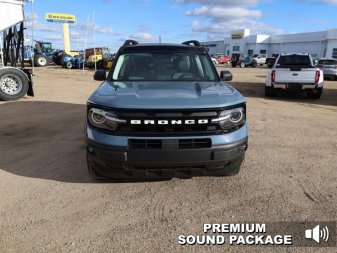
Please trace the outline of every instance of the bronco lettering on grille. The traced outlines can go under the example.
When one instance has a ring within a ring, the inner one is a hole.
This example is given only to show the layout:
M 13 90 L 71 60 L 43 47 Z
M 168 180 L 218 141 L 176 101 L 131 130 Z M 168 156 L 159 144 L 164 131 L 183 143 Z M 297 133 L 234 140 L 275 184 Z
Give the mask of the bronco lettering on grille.
M 184 125 L 182 124 L 189 125 L 204 125 L 210 123 L 210 120 L 206 119 L 201 119 L 199 120 L 132 120 L 130 121 L 131 125 Z

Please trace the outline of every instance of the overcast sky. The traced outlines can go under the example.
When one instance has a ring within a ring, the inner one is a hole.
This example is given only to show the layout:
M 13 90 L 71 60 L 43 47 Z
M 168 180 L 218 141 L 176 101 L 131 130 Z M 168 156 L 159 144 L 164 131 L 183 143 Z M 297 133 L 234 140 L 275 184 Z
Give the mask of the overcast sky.
M 71 26 L 72 49 L 75 50 L 93 46 L 94 37 L 93 32 L 95 26 L 97 46 L 107 46 L 115 52 L 125 39 L 131 38 L 143 42 L 158 42 L 161 35 L 162 42 L 181 42 L 185 40 L 195 39 L 200 41 L 219 40 L 229 35 L 231 31 L 247 28 L 251 30 L 251 34 L 279 34 L 318 31 L 337 28 L 337 0 L 126 0 L 122 1 L 112 0 L 62 0 L 52 1 L 34 0 L 34 14 L 30 3 L 25 6 L 26 16 L 27 36 L 31 34 L 30 28 L 33 20 L 35 29 L 35 39 L 53 42 L 55 48 L 63 48 L 62 24 L 46 22 L 44 18 L 46 12 L 68 13 L 76 15 L 77 19 L 76 24 Z

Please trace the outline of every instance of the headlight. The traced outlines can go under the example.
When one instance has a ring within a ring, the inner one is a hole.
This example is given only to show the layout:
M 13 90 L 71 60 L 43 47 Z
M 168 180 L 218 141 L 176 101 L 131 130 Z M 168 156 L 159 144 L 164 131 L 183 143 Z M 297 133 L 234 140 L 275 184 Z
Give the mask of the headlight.
M 220 117 L 211 121 L 214 123 L 218 123 L 222 129 L 227 130 L 231 130 L 235 128 L 241 127 L 244 124 L 246 120 L 245 109 L 241 107 L 233 109 L 232 109 L 221 112 Z
M 91 125 L 92 125 L 98 128 L 113 130 L 116 130 L 119 124 L 122 123 L 126 123 L 126 120 L 122 120 L 118 118 L 116 114 L 113 112 L 108 112 L 104 110 L 96 108 L 91 108 L 88 113 L 88 119 Z

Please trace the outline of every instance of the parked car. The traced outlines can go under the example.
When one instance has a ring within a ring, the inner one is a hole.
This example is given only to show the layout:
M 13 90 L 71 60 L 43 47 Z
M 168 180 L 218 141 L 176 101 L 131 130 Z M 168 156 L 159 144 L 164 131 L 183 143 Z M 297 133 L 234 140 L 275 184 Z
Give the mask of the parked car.
M 325 78 L 331 78 L 335 80 L 337 80 L 337 59 L 319 59 L 318 62 L 317 67 L 321 69 L 323 71 L 324 77 Z
M 216 58 L 212 57 L 211 58 L 211 59 L 214 65 L 218 65 L 219 63 Z
M 227 64 L 231 63 L 231 56 L 224 55 L 220 55 L 216 57 L 215 57 L 219 64 Z
M 240 66 L 242 68 L 251 66 L 250 67 L 256 68 L 255 67 L 257 66 L 257 62 L 252 57 L 248 56 L 244 58 L 239 58 L 239 59 L 236 65 Z
M 320 99 L 323 89 L 324 82 L 322 70 L 314 66 L 312 58 L 309 54 L 283 54 L 278 57 L 272 69 L 268 71 L 266 77 L 265 96 L 269 97 L 276 95 L 276 91 L 281 91 L 286 90 L 300 93 L 305 92 L 310 96 L 315 99 Z
M 262 65 L 266 64 L 267 55 L 265 54 L 257 54 L 253 56 L 253 59 L 258 63 L 256 64 Z
M 89 172 L 95 180 L 110 177 L 115 179 L 136 178 L 169 179 L 173 177 L 183 178 L 197 176 L 229 176 L 238 174 L 242 166 L 248 146 L 248 129 L 246 121 L 246 100 L 239 92 L 225 82 L 233 78 L 229 71 L 221 71 L 219 76 L 211 62 L 207 50 L 196 41 L 187 41 L 182 44 L 140 44 L 132 40 L 127 40 L 119 50 L 109 74 L 104 70 L 97 70 L 94 76 L 95 80 L 104 81 L 90 97 L 87 104 L 86 138 L 87 142 L 87 163 Z

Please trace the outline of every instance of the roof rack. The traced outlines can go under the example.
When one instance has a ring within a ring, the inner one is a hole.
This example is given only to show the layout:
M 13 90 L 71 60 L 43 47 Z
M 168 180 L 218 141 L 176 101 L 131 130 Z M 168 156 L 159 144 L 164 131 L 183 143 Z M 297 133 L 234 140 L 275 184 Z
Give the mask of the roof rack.
M 130 46 L 139 44 L 137 41 L 133 40 L 126 40 L 123 46 Z
M 190 45 L 197 47 L 201 47 L 201 45 L 199 41 L 195 40 L 189 40 L 191 41 L 186 41 L 182 43 L 183 45 L 192 46 Z

